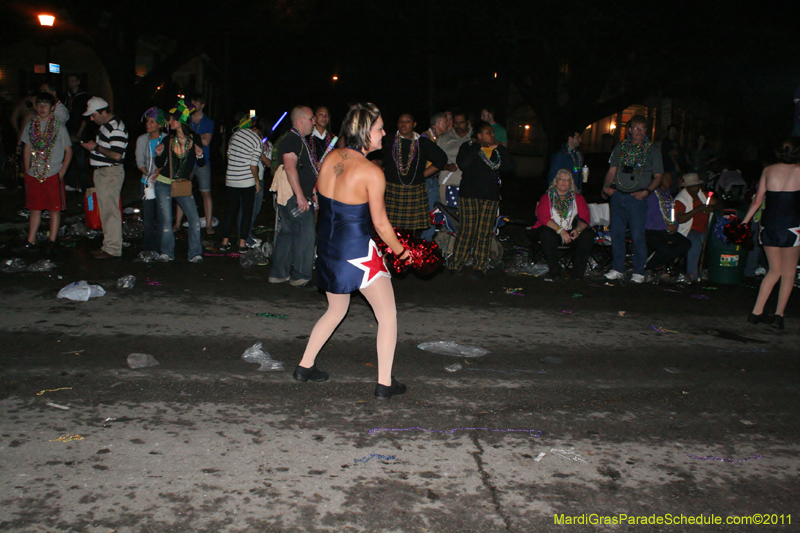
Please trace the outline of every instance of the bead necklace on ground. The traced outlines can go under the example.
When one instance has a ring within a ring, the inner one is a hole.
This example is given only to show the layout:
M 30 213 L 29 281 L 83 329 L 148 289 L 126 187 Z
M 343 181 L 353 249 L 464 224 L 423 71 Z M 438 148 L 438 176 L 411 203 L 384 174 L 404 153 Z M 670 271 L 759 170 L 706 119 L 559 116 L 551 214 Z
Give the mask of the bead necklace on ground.
M 289 130 L 299 136 L 302 142 L 309 154 L 312 169 L 316 178 L 318 174 L 319 170 L 319 163 L 316 158 L 316 151 L 312 149 L 305 137 L 294 126 Z M 312 141 L 311 145 L 315 144 Z
M 562 196 L 556 190 L 552 189 L 548 193 L 551 205 L 563 222 L 566 221 L 570 213 L 572 204 L 575 198 L 575 193 L 571 190 L 566 194 Z
M 402 137 L 398 131 L 395 136 L 392 155 L 398 174 L 399 181 L 404 185 L 411 185 L 413 182 L 417 172 L 419 164 L 419 157 L 416 157 L 419 147 L 419 141 L 416 137 L 412 143 L 409 151 L 408 158 L 404 164 L 402 160 Z M 414 159 L 416 159 L 416 166 L 410 182 L 406 184 L 401 178 L 408 175 L 410 170 L 411 164 Z
M 52 114 L 44 126 L 44 131 L 41 131 L 41 120 L 38 115 L 31 121 L 29 135 L 30 135 L 32 156 L 31 163 L 31 169 L 33 177 L 41 184 L 49 177 L 49 172 L 51 167 L 50 160 L 60 126 L 60 122 Z

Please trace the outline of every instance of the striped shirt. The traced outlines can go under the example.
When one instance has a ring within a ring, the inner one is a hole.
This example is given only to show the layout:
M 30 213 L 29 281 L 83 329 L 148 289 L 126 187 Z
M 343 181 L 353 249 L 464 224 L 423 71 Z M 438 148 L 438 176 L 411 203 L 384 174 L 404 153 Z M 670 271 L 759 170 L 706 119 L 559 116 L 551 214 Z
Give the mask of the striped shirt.
M 123 160 L 128 144 L 128 132 L 123 122 L 116 117 L 112 117 L 109 121 L 99 127 L 96 139 L 97 147 L 102 147 L 117 153 L 122 154 Z M 89 153 L 91 167 L 104 167 L 116 165 L 121 165 L 123 161 L 117 161 L 102 154 L 97 151 L 93 151 Z
M 236 188 L 255 187 L 255 181 L 250 166 L 258 166 L 263 147 L 261 140 L 258 134 L 251 129 L 238 129 L 231 138 L 228 150 L 228 164 L 226 174 L 226 186 Z

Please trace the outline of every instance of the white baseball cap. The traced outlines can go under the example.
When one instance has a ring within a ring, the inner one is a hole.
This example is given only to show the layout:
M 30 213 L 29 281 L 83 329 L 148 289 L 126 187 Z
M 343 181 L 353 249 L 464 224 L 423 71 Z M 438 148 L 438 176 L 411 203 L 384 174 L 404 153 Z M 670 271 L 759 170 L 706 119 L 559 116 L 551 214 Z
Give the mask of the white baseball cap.
M 98 110 L 103 109 L 109 107 L 109 105 L 104 99 L 97 97 L 93 97 L 88 100 L 87 104 L 87 108 L 83 115 L 84 116 L 89 116 Z

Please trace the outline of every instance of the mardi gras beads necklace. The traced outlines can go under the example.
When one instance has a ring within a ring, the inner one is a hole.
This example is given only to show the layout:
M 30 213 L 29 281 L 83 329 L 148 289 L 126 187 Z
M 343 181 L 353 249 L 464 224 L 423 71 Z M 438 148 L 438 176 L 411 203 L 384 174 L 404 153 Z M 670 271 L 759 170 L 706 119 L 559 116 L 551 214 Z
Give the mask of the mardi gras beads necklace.
M 562 222 L 565 222 L 568 218 L 575 196 L 574 191 L 570 191 L 566 194 L 562 196 L 555 190 L 549 190 L 549 197 L 551 205 L 560 218 Z
M 304 136 L 293 126 L 290 131 L 294 132 L 295 134 L 299 136 L 302 142 L 309 154 L 312 169 L 316 178 L 318 174 L 319 170 L 319 163 L 316 158 L 316 150 L 311 147 Z M 311 146 L 315 145 L 312 141 Z
M 29 133 L 31 141 L 31 148 L 32 160 L 31 165 L 34 177 L 39 183 L 43 183 L 49 176 L 51 166 L 50 160 L 57 136 L 60 124 L 56 117 L 51 115 L 44 127 L 44 131 L 40 130 L 41 120 L 38 115 L 31 121 Z
M 567 147 L 568 152 L 573 162 L 573 171 L 576 175 L 580 171 L 582 166 L 581 161 L 581 155 L 578 151 L 571 148 Z
M 673 224 L 671 217 L 667 215 L 667 207 L 668 199 L 670 204 L 670 209 L 672 206 L 672 199 L 664 196 L 658 188 L 653 192 L 655 192 L 659 203 L 659 207 L 662 217 L 664 221 L 667 225 Z
M 188 160 L 189 151 L 193 146 L 193 139 L 189 136 L 186 137 L 184 145 L 182 146 L 177 135 L 173 139 L 173 147 L 172 151 L 174 156 L 178 158 L 178 165 L 177 170 L 172 177 L 174 179 L 182 179 L 183 173 Z
M 502 161 L 500 154 L 497 150 L 494 150 L 497 156 L 497 162 L 492 162 L 491 160 L 482 149 L 479 149 L 478 153 L 483 162 L 489 166 L 493 170 L 497 170 L 501 167 Z
M 407 160 L 403 163 L 402 152 L 402 137 L 398 131 L 395 136 L 394 140 L 392 156 L 398 173 L 398 177 L 408 175 L 410 170 L 411 164 L 414 159 L 419 148 L 419 141 L 416 137 L 412 143 L 409 152 Z M 414 178 L 419 164 L 418 157 L 415 169 Z M 409 185 L 414 181 L 412 176 L 412 181 L 407 184 L 400 180 L 403 185 Z
M 633 167 L 637 166 L 641 167 L 649 154 L 652 144 L 645 135 L 644 140 L 637 145 L 633 145 L 629 139 L 625 139 L 621 145 L 620 154 L 620 164 L 624 166 L 629 166 Z

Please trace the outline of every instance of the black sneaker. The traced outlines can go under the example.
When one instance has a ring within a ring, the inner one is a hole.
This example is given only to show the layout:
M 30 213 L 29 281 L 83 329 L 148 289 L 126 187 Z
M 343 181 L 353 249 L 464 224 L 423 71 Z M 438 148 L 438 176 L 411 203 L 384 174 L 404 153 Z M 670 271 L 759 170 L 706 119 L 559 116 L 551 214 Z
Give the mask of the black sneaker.
M 22 245 L 12 250 L 15 253 L 34 253 L 38 251 L 37 245 L 26 240 Z

